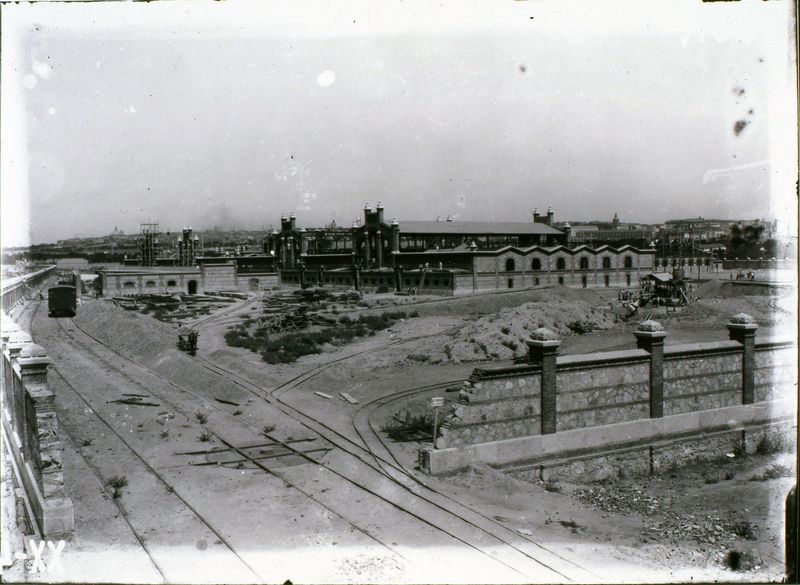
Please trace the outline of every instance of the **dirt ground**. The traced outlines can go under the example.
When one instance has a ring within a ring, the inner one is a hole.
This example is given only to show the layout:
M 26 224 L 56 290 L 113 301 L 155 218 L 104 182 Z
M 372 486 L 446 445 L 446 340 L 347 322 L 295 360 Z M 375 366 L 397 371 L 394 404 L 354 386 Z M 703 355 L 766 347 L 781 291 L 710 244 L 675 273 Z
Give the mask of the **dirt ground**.
M 614 290 L 542 289 L 493 293 L 450 299 L 371 294 L 360 306 L 327 306 L 338 313 L 373 313 L 400 305 L 419 314 L 351 344 L 300 358 L 295 364 L 267 365 L 256 352 L 227 346 L 223 335 L 229 326 L 261 311 L 259 301 L 238 301 L 202 317 L 198 355 L 276 392 L 274 397 L 309 418 L 320 420 L 358 446 L 387 448 L 414 477 L 518 534 L 598 572 L 598 579 L 632 581 L 721 580 L 728 581 L 777 580 L 782 575 L 782 499 L 793 480 L 794 457 L 782 455 L 754 456 L 710 468 L 686 469 L 672 475 L 600 485 L 527 483 L 483 466 L 449 478 L 431 478 L 414 469 L 419 443 L 392 443 L 379 430 L 397 414 L 425 412 L 430 396 L 443 395 L 450 403 L 457 393 L 445 391 L 463 381 L 477 365 L 511 363 L 527 333 L 543 325 L 562 335 L 562 355 L 636 346 L 632 331 L 637 319 L 622 320 Z M 274 407 L 198 367 L 198 360 L 175 350 L 176 326 L 97 300 L 86 300 L 75 322 L 120 352 L 212 401 L 221 397 L 241 406 L 222 406 L 243 422 L 239 426 L 168 385 L 106 355 L 106 363 L 92 356 L 59 368 L 74 383 L 83 383 L 95 409 L 129 438 L 130 449 L 97 420 L 83 421 L 85 407 L 74 398 L 61 399 L 60 408 L 73 437 L 64 442 L 72 477 L 78 476 L 92 513 L 78 500 L 75 518 L 80 518 L 78 544 L 93 555 L 103 548 L 91 536 L 102 523 L 104 539 L 127 551 L 138 547 L 126 519 L 152 543 L 151 551 L 171 576 L 169 556 L 177 541 L 197 549 L 201 541 L 245 581 L 248 573 L 209 530 L 190 518 L 188 503 L 203 513 L 256 573 L 297 577 L 305 552 L 325 547 L 317 569 L 298 574 L 311 581 L 400 582 L 509 581 L 515 578 L 482 565 L 471 566 L 449 540 L 420 528 L 390 506 L 379 504 L 312 465 L 286 467 L 268 488 L 281 496 L 263 509 L 265 483 L 254 470 L 188 466 L 176 453 L 204 447 L 197 438 L 205 427 L 243 441 L 257 440 L 262 426 L 273 426 L 280 439 L 299 438 L 309 431 Z M 726 320 L 744 310 L 760 321 L 759 337 L 794 335 L 793 319 L 769 307 L 769 297 L 721 298 L 708 286 L 696 304 L 678 311 L 652 310 L 652 317 L 666 325 L 668 344 L 727 339 Z M 325 456 L 327 467 L 363 476 L 397 501 L 419 506 L 335 451 Z M 68 343 L 57 341 L 59 334 L 41 314 L 33 323 L 36 341 L 61 348 L 52 352 L 57 367 L 69 360 Z M 145 394 L 173 405 L 153 411 L 107 403 L 125 391 Z M 184 515 L 188 536 L 163 532 L 170 519 L 141 510 L 154 503 Z M 101 480 L 122 471 L 132 478 L 121 503 L 110 497 Z M 157 466 L 186 505 L 148 476 L 143 459 Z M 125 556 L 146 582 L 155 573 L 142 552 Z M 567 326 L 576 321 L 592 321 L 598 329 L 581 335 Z M 268 545 L 284 551 L 283 557 L 257 554 Z M 111 382 L 118 371 L 129 372 L 124 388 Z M 433 509 L 425 516 L 447 524 L 453 520 Z M 356 530 L 357 526 L 389 546 L 387 551 Z M 314 500 L 286 489 L 287 481 L 305 490 Z M 197 410 L 211 414 L 203 425 L 191 415 Z M 364 434 L 359 419 L 377 430 L 373 438 Z M 87 433 L 103 437 L 83 446 Z M 438 559 L 436 574 L 423 570 Z M 392 396 L 407 391 L 409 396 L 391 401 Z M 443 389 L 423 389 L 441 382 Z M 347 392 L 355 404 L 340 396 Z

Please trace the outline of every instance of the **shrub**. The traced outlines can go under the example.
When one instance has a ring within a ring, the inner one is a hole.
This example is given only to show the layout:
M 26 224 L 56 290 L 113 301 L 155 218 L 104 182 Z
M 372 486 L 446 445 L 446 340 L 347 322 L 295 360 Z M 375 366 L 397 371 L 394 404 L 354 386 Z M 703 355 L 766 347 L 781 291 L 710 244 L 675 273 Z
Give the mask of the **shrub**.
M 351 319 L 346 316 L 342 316 L 337 324 L 313 333 L 305 332 L 288 333 L 278 337 L 269 338 L 265 336 L 258 339 L 258 346 L 264 361 L 271 364 L 290 363 L 303 356 L 320 352 L 325 344 L 338 345 L 346 344 L 355 338 L 373 334 L 377 331 L 387 328 L 395 321 L 406 316 L 405 312 L 387 313 L 379 315 L 363 315 L 356 319 Z
M 200 412 L 196 412 L 195 415 L 196 420 L 201 424 L 206 424 L 208 419 L 208 418 L 206 414 Z
M 107 482 L 108 486 L 115 489 L 122 489 L 128 485 L 128 481 L 126 476 L 115 475 L 110 478 Z
M 271 424 L 264 425 L 264 426 L 262 430 L 262 435 L 267 436 L 273 432 L 276 428 L 276 426 Z
M 108 480 L 107 484 L 112 490 L 112 499 L 119 499 L 122 495 L 122 488 L 128 485 L 128 479 L 124 476 L 115 475 Z
M 788 450 L 789 446 L 785 436 L 778 434 L 765 434 L 756 446 L 756 453 L 762 455 L 772 454 Z
M 210 441 L 213 436 L 213 435 L 209 430 L 205 430 L 197 437 L 200 442 L 206 442 Z

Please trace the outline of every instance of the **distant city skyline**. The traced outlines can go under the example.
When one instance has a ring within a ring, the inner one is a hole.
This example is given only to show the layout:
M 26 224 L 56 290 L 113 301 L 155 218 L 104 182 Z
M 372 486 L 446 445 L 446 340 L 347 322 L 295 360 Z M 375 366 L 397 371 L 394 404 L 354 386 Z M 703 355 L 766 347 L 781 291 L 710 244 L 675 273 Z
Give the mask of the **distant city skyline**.
M 256 230 L 279 224 L 280 214 L 294 211 L 302 225 L 315 228 L 332 222 L 348 228 L 367 202 L 382 201 L 390 218 L 529 221 L 531 209 L 553 207 L 557 221 L 609 220 L 616 211 L 621 222 L 654 224 L 681 218 L 778 219 L 795 230 L 796 125 L 792 3 L 448 2 L 442 4 L 345 2 L 334 5 L 311 1 L 292 5 L 243 3 L 64 3 L 3 6 L 2 41 L 2 242 L 5 247 L 109 234 L 115 225 L 130 235 L 148 218 L 172 229 L 224 227 Z

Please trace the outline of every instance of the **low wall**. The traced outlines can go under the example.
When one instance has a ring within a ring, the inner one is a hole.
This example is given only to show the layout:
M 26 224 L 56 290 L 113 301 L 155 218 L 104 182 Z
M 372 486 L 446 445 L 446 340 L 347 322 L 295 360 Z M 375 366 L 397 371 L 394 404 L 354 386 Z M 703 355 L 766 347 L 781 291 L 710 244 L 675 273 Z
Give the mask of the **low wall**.
M 55 395 L 47 383 L 47 368 L 51 362 L 43 348 L 33 343 L 28 335 L 3 316 L 2 321 L 2 344 L 3 356 L 0 362 L 3 391 L 2 427 L 5 443 L 11 454 L 16 474 L 25 491 L 35 523 L 43 538 L 66 535 L 74 531 L 74 514 L 72 502 L 66 495 L 62 467 L 62 450 L 59 438 L 58 420 L 55 410 Z
M 638 349 L 571 356 L 556 356 L 560 342 L 553 333 L 539 328 L 532 336 L 528 363 L 509 367 L 475 369 L 460 392 L 458 402 L 444 418 L 435 450 L 423 452 L 424 468 L 434 473 L 454 471 L 476 459 L 496 466 L 530 458 L 532 453 L 553 458 L 569 456 L 569 437 L 577 437 L 583 448 L 601 452 L 609 446 L 607 434 L 625 433 L 615 443 L 625 443 L 633 440 L 664 441 L 672 434 L 681 437 L 710 430 L 709 422 L 725 411 L 720 427 L 742 429 L 743 425 L 768 424 L 771 419 L 763 416 L 765 406 L 792 394 L 796 380 L 796 349 L 793 341 L 755 342 L 756 324 L 747 315 L 738 315 L 729 322 L 730 339 L 726 341 L 664 347 L 665 330 L 651 320 L 641 323 L 635 333 Z M 733 420 L 723 418 L 735 413 Z
M 635 475 L 677 467 L 682 462 L 674 456 L 693 441 L 722 441 L 707 450 L 705 458 L 712 459 L 741 447 L 744 432 L 745 444 L 751 453 L 757 445 L 759 437 L 770 432 L 790 433 L 793 417 L 792 403 L 787 401 L 774 404 L 743 405 L 677 415 L 656 419 L 648 419 L 576 429 L 553 434 L 528 436 L 470 445 L 462 448 L 433 449 L 426 447 L 420 451 L 421 468 L 432 474 L 453 473 L 479 462 L 507 470 L 524 479 L 571 478 L 581 480 L 604 480 L 604 474 Z M 651 448 L 655 458 L 650 460 Z

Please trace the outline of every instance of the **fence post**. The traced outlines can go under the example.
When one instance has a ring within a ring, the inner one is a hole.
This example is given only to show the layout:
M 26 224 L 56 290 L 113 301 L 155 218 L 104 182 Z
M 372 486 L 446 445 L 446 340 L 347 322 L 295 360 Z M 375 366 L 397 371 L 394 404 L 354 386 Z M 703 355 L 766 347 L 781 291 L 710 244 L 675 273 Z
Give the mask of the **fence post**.
M 667 333 L 661 324 L 652 320 L 647 320 L 638 324 L 634 332 L 637 340 L 637 347 L 650 353 L 650 377 L 649 381 L 650 413 L 650 418 L 660 418 L 664 416 L 663 380 L 664 343 Z
M 526 340 L 529 350 L 529 362 L 541 365 L 541 387 L 540 391 L 541 405 L 541 434 L 554 434 L 557 429 L 557 366 L 556 362 L 558 350 L 561 343 L 556 334 L 545 328 L 539 328 L 532 333 L 530 339 Z
M 730 340 L 742 343 L 742 404 L 752 404 L 755 400 L 754 378 L 755 360 L 754 347 L 755 349 L 755 336 L 758 325 L 752 317 L 744 313 L 739 313 L 731 318 L 727 325 Z

